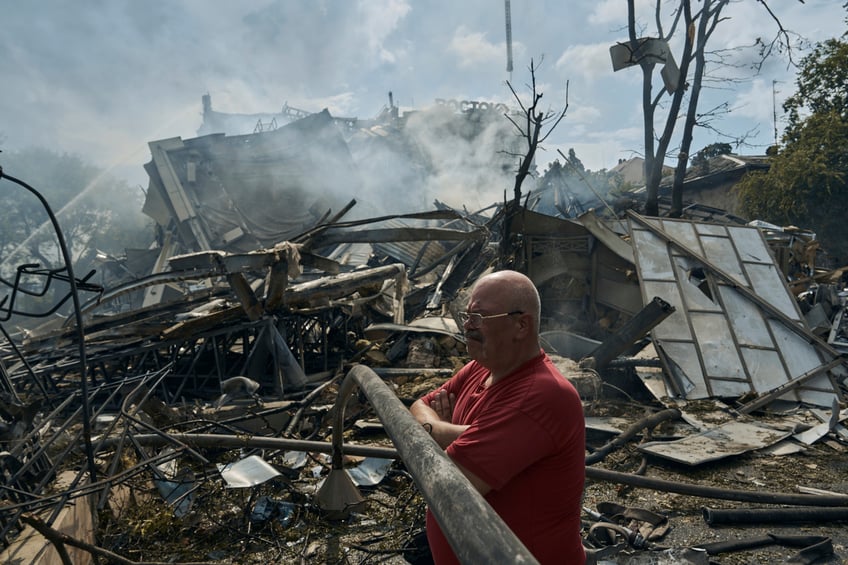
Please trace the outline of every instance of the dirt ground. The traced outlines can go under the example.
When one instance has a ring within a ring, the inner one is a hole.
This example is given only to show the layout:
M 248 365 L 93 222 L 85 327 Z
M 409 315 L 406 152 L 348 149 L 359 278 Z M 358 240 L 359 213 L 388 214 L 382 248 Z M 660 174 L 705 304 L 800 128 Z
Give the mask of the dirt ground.
M 625 486 L 606 482 L 587 480 L 585 507 L 594 508 L 601 502 L 613 502 L 628 508 L 642 508 L 667 517 L 669 528 L 666 534 L 654 542 L 658 545 L 679 549 L 715 542 L 759 538 L 771 534 L 797 536 L 825 536 L 830 538 L 834 555 L 815 563 L 844 563 L 848 558 L 848 524 L 842 522 L 709 525 L 706 521 L 704 509 L 779 508 L 773 505 L 710 499 Z M 842 446 L 814 445 L 803 453 L 781 456 L 752 453 L 693 468 L 661 462 L 649 462 L 644 472 L 645 476 L 677 482 L 737 490 L 798 494 L 800 486 L 841 493 L 848 493 L 848 455 Z M 800 549 L 775 544 L 755 549 L 710 556 L 709 562 L 726 565 L 780 563 L 796 555 Z M 632 472 L 641 464 L 641 456 L 633 447 L 629 447 L 610 456 L 600 466 L 620 471 Z M 687 562 L 670 559 L 666 561 L 649 561 L 649 554 L 657 552 L 636 551 L 629 547 L 610 559 L 612 563 Z
M 118 513 L 108 507 L 100 515 L 99 545 L 133 560 L 179 563 L 280 563 L 386 564 L 427 563 L 412 543 L 423 527 L 425 503 L 401 462 L 395 460 L 377 486 L 359 488 L 367 503 L 344 520 L 328 520 L 316 506 L 313 497 L 330 464 L 323 454 L 311 454 L 297 467 L 283 452 L 262 451 L 260 455 L 282 472 L 281 476 L 252 489 L 230 489 L 209 469 L 192 469 L 197 482 L 191 511 L 179 517 L 163 502 L 149 478 L 139 477 L 134 480 L 132 501 Z M 786 562 L 802 549 L 774 544 L 738 552 L 683 558 L 684 549 L 706 543 L 787 535 L 827 536 L 834 554 L 815 563 L 842 563 L 848 561 L 848 524 L 839 522 L 764 524 L 710 526 L 705 520 L 704 508 L 717 509 L 768 507 L 768 505 L 702 498 L 589 479 L 586 484 L 584 507 L 594 511 L 603 503 L 614 503 L 626 509 L 643 509 L 667 519 L 666 528 L 643 529 L 663 534 L 649 541 L 653 549 L 638 548 L 620 538 L 604 538 L 590 528 L 596 521 L 584 514 L 584 538 L 589 546 L 599 550 L 600 562 L 622 564 L 663 563 L 711 563 L 727 565 Z M 675 482 L 743 490 L 798 494 L 803 487 L 848 494 L 848 449 L 833 438 L 822 440 L 801 453 L 781 457 L 753 452 L 690 468 L 664 460 L 645 460 L 637 448 L 638 437 L 593 466 Z M 641 414 L 652 406 L 611 400 L 587 406 L 587 413 Z M 407 403 L 442 381 L 438 379 L 412 379 L 396 383 L 398 396 Z M 372 427 L 353 427 L 346 432 L 346 442 L 392 446 L 382 433 Z M 210 459 L 231 460 L 233 453 L 222 450 L 206 453 Z M 609 439 L 588 437 L 590 451 L 604 444 Z M 259 502 L 274 510 L 258 516 Z M 363 420 L 374 419 L 367 409 L 358 415 Z M 351 458 L 350 466 L 362 460 Z

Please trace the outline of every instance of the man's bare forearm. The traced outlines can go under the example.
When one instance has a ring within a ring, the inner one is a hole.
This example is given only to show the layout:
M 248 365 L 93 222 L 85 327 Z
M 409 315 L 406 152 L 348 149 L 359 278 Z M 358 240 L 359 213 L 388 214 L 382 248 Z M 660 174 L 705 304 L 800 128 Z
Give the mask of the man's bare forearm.
M 468 426 L 452 424 L 450 421 L 443 420 L 438 413 L 422 400 L 420 399 L 414 402 L 410 408 L 410 412 L 417 421 L 423 425 L 427 424 L 431 435 L 443 449 L 456 439 Z

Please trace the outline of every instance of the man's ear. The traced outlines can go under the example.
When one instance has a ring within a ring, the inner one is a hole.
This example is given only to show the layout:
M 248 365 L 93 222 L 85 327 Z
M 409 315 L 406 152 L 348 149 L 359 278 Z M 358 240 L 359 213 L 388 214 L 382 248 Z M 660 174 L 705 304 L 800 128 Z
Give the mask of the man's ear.
M 532 316 L 526 313 L 518 314 L 518 321 L 519 325 L 518 336 L 520 338 L 526 337 L 531 330 Z

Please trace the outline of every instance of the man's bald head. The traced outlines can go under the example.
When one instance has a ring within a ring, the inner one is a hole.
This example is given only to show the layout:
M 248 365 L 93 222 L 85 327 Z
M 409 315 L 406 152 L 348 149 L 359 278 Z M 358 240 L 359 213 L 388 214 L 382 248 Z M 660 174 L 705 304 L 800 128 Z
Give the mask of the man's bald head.
M 531 280 L 524 275 L 515 271 L 498 271 L 479 278 L 472 290 L 467 312 L 478 315 L 478 319 L 470 318 L 463 324 L 466 340 L 466 346 L 469 356 L 491 372 L 491 383 L 496 382 L 540 354 L 539 339 L 540 299 L 537 291 Z
M 534 321 L 536 333 L 538 333 L 541 315 L 541 304 L 538 291 L 532 281 L 524 274 L 511 270 L 503 270 L 491 273 L 482 277 L 475 283 L 473 291 L 477 289 L 496 292 L 501 300 L 504 311 L 520 311 L 531 315 Z

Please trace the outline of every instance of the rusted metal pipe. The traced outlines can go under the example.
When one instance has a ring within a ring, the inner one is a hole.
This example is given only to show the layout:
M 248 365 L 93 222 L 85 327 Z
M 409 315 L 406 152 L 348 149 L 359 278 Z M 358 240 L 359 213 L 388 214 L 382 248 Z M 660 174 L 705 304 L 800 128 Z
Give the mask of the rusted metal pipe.
M 462 564 L 496 563 L 533 564 L 538 562 L 433 439 L 418 423 L 392 390 L 368 367 L 355 364 L 348 373 L 339 390 L 333 427 L 333 460 L 341 460 L 345 403 L 357 383 L 370 402 L 432 512 L 438 521 L 456 556 Z

